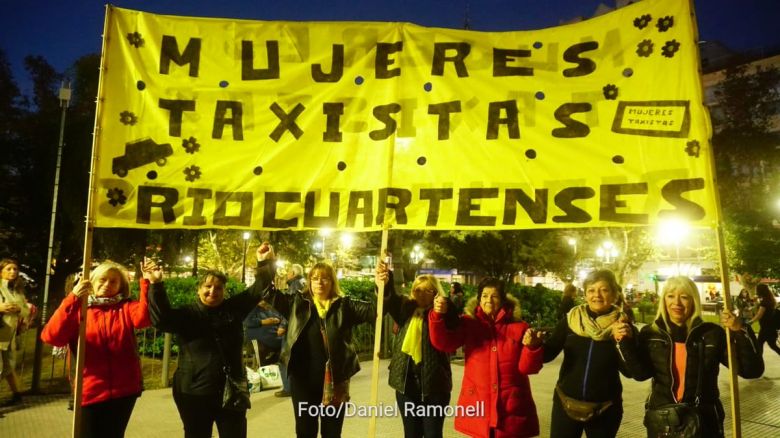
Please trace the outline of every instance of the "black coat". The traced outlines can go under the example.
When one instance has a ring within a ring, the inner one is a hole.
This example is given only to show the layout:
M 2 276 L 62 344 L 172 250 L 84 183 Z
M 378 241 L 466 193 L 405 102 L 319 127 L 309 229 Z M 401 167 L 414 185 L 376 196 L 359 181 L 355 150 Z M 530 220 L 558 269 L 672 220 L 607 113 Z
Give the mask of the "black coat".
M 325 319 L 325 329 L 327 337 L 334 383 L 340 383 L 350 378 L 360 370 L 357 354 L 352 346 L 352 328 L 357 324 L 376 321 L 376 303 L 355 300 L 349 297 L 338 297 L 332 302 Z M 280 359 L 284 364 L 291 368 L 295 368 L 298 364 L 290 364 L 291 354 L 297 342 L 313 313 L 317 311 L 309 292 L 303 293 L 286 294 L 274 289 L 267 289 L 264 294 L 263 299 L 271 304 L 277 311 L 288 319 L 288 327 L 286 335 L 286 340 L 283 344 Z
M 705 429 L 715 436 L 720 435 L 724 415 L 719 396 L 718 382 L 719 364 L 728 365 L 728 356 L 725 330 L 717 324 L 703 322 L 697 318 L 693 323 L 685 341 L 687 357 L 683 398 L 680 402 L 694 404 L 700 366 L 700 355 L 704 360 L 701 378 L 701 418 Z M 628 339 L 621 342 L 622 359 L 631 376 L 640 382 L 652 378 L 651 393 L 646 404 L 650 408 L 676 403 L 673 391 L 672 359 L 674 354 L 673 340 L 663 320 L 659 318 L 654 324 L 643 327 L 637 340 Z M 741 332 L 731 332 L 731 340 L 738 366 L 738 374 L 744 378 L 758 378 L 763 374 L 764 365 L 761 353 L 757 348 L 755 337 L 750 327 L 746 326 Z M 703 343 L 703 350 L 699 349 Z
M 564 357 L 561 366 L 557 383 L 567 396 L 583 401 L 598 402 L 612 401 L 620 405 L 622 398 L 622 386 L 619 375 L 619 371 L 628 377 L 626 369 L 621 366 L 618 349 L 614 340 L 610 338 L 603 341 L 597 341 L 590 338 L 577 335 L 570 329 L 566 318 L 562 318 L 551 335 L 545 341 L 543 345 L 544 362 L 551 362 L 563 349 Z
M 389 281 L 385 283 L 384 302 L 384 311 L 390 314 L 400 328 L 394 340 L 392 357 L 389 367 L 389 385 L 401 393 L 406 394 L 407 377 L 410 366 L 417 366 L 420 378 L 420 389 L 423 399 L 432 394 L 449 394 L 452 389 L 452 373 L 448 354 L 435 349 L 430 342 L 428 323 L 429 308 L 422 316 L 423 323 L 422 330 L 422 359 L 420 365 L 415 365 L 409 355 L 401 351 L 404 339 L 411 319 L 417 307 L 416 302 L 408 297 L 397 295 L 394 290 L 392 276 Z M 448 308 L 448 325 L 457 324 L 457 308 L 451 304 Z
M 245 379 L 245 371 L 242 359 L 243 341 L 244 343 L 242 322 L 249 312 L 259 304 L 263 290 L 268 288 L 271 284 L 273 266 L 271 262 L 265 261 L 258 264 L 256 282 L 244 292 L 226 299 L 218 307 L 208 307 L 202 304 L 199 299 L 196 303 L 172 309 L 162 283 L 153 284 L 148 297 L 150 318 L 154 326 L 160 330 L 176 334 L 179 347 L 179 360 L 177 369 L 174 375 L 174 391 L 195 395 L 217 395 L 222 393 L 225 380 L 223 368 L 226 361 L 234 378 Z

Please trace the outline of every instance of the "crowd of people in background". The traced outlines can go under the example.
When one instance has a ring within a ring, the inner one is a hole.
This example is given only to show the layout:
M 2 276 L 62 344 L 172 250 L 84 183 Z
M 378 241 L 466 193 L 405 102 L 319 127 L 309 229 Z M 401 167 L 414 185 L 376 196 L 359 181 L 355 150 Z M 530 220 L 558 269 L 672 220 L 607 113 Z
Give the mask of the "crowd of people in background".
M 720 365 L 728 366 L 727 340 L 731 341 L 740 377 L 759 378 L 764 372 L 763 344 L 779 354 L 776 302 L 766 283 L 757 285 L 755 300 L 744 288 L 734 300 L 734 311 L 722 311 L 719 324 L 703 320 L 700 292 L 692 279 L 678 275 L 664 281 L 654 321 L 639 325 L 613 272 L 606 270 L 591 271 L 582 282 L 582 305 L 575 285 L 565 285 L 556 316 L 557 324 L 546 333 L 533 328 L 524 320 L 521 305 L 499 278 L 483 278 L 476 287 L 476 296 L 467 301 L 462 283 L 452 282 L 448 292 L 433 274 L 415 277 L 407 294 L 398 290 L 391 267 L 379 261 L 375 274 L 376 291 L 383 290 L 383 310 L 398 326 L 392 344 L 388 384 L 395 392 L 397 404 L 420 408 L 449 406 L 453 389 L 452 356 L 462 351 L 464 371 L 456 406 L 455 429 L 468 436 L 489 438 L 538 436 L 541 428 L 528 377 L 562 354 L 559 376 L 552 391 L 551 437 L 616 437 L 624 415 L 621 378 L 652 380 L 643 419 L 649 437 L 696 433 L 690 436 L 724 437 L 724 414 L 717 383 Z M 345 415 L 330 415 L 324 410 L 309 410 L 307 406 L 340 406 L 350 400 L 350 380 L 361 368 L 351 340 L 354 327 L 377 320 L 377 302 L 358 300 L 342 294 L 334 268 L 326 263 L 317 263 L 307 272 L 298 264 L 287 270 L 286 290 L 278 290 L 274 283 L 276 266 L 274 248 L 267 242 L 258 247 L 255 282 L 243 292 L 226 297 L 227 276 L 212 270 L 201 274 L 193 304 L 176 307 L 169 303 L 162 266 L 147 258 L 142 262 L 139 299 L 130 299 L 130 283 L 125 267 L 107 261 L 92 270 L 88 279 L 79 279 L 42 330 L 43 342 L 75 349 L 82 317 L 82 300 L 86 300 L 86 354 L 82 399 L 82 437 L 123 437 L 143 384 L 134 330 L 150 326 L 176 334 L 180 357 L 171 389 L 186 437 L 210 437 L 215 423 L 220 437 L 247 437 L 246 410 L 251 407 L 243 358 L 245 339 L 255 342 L 258 365 L 278 361 L 283 383 L 277 397 L 290 397 L 297 437 L 340 437 Z M 21 389 L 14 371 L 16 330 L 30 313 L 16 260 L 4 259 L 0 261 L 0 358 L 0 375 L 12 389 L 11 405 L 21 402 Z M 405 437 L 442 437 L 445 410 L 431 410 L 440 414 L 419 416 L 402 409 L 400 417 Z M 484 406 L 480 415 L 464 415 L 467 407 Z M 761 326 L 757 338 L 750 325 L 757 322 Z

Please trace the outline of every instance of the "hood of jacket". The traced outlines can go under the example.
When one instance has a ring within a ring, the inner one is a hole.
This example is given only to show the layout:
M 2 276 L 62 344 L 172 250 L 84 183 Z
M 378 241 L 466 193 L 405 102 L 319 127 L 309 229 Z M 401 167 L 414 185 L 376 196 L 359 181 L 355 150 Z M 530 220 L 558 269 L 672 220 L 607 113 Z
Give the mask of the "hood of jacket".
M 505 312 L 505 315 L 511 315 L 511 319 L 506 322 L 517 321 L 522 321 L 522 313 L 520 303 L 514 296 L 507 294 L 506 301 L 502 306 Z M 477 318 L 478 297 L 471 297 L 464 307 L 464 312 L 468 317 Z

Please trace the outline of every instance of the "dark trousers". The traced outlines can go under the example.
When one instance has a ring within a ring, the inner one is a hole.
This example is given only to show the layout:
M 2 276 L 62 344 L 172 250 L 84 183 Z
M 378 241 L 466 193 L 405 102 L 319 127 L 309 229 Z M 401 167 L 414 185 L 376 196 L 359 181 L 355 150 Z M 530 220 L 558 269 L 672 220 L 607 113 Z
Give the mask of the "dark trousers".
M 235 411 L 222 408 L 221 395 L 195 395 L 180 393 L 173 390 L 173 396 L 183 424 L 186 438 L 211 438 L 213 425 L 216 422 L 220 438 L 246 438 L 247 432 L 246 411 Z
M 405 438 L 441 438 L 443 434 L 444 415 L 440 416 L 422 416 L 414 415 L 416 406 L 449 406 L 450 394 L 436 394 L 425 397 L 424 402 L 419 395 L 405 394 L 396 391 L 396 398 L 399 410 L 402 418 Z M 410 408 L 410 415 L 407 415 L 406 407 Z
M 321 412 L 320 405 L 322 400 L 324 373 L 318 376 L 308 376 L 297 373 L 289 374 L 288 377 L 295 419 L 296 434 L 298 438 L 316 438 L 321 425 L 321 437 L 326 438 L 337 438 L 341 436 L 345 408 L 337 409 L 329 407 L 326 412 Z
M 623 414 L 622 404 L 618 403 L 611 406 L 603 413 L 586 422 L 582 422 L 571 419 L 565 412 L 557 395 L 554 393 L 551 423 L 550 438 L 578 438 L 582 436 L 583 430 L 588 438 L 615 438 L 619 429 Z
M 82 430 L 81 437 L 86 438 L 120 438 L 124 437 L 125 431 L 138 396 L 137 394 L 130 396 L 108 400 L 104 402 L 97 403 L 82 407 Z
M 773 329 L 763 329 L 763 328 L 759 331 L 758 340 L 759 348 L 763 355 L 763 347 L 764 343 L 768 344 L 769 348 L 776 352 L 778 354 L 780 354 L 780 347 L 777 346 L 777 342 L 778 336 L 777 331 Z

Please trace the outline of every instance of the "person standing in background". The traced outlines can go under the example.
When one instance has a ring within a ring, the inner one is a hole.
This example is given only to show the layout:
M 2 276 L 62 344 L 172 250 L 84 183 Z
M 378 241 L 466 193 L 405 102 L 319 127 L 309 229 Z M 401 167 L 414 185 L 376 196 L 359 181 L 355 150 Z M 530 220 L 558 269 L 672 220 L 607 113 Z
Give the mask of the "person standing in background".
M 0 261 L 0 273 L 1 277 L 0 292 L 0 377 L 4 378 L 8 383 L 12 393 L 12 398 L 3 405 L 10 406 L 21 403 L 22 398 L 17 377 L 15 372 L 16 340 L 17 328 L 20 322 L 29 315 L 29 309 L 25 299 L 24 282 L 19 273 L 19 264 L 13 259 L 5 258 Z

